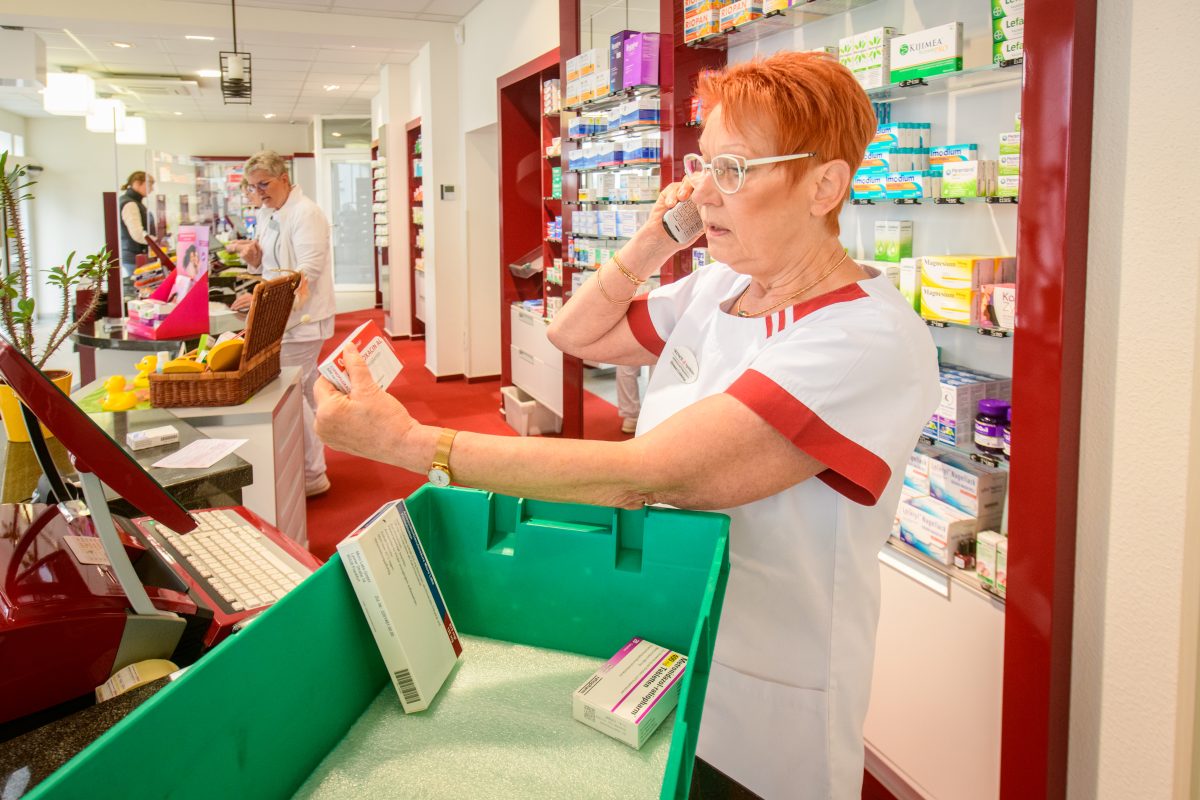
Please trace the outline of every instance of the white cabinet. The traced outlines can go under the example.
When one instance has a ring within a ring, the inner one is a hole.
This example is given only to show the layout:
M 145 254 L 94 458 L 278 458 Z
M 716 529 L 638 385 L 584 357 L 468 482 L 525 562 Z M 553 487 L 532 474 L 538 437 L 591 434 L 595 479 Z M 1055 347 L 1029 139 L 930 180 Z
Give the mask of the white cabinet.
M 546 322 L 541 316 L 530 314 L 514 306 L 510 310 L 511 345 L 510 350 L 513 383 L 548 408 L 559 417 L 563 417 L 563 354 L 548 341 Z
M 416 318 L 424 323 L 425 320 L 425 275 L 424 270 L 414 270 L 414 313 Z

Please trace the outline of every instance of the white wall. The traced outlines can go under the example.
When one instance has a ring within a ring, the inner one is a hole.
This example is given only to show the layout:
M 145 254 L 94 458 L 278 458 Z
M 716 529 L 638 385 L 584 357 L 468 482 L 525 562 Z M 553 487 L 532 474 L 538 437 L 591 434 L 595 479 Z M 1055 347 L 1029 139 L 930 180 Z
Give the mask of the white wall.
M 35 191 L 32 237 L 39 264 L 46 266 L 61 262 L 71 250 L 83 254 L 95 252 L 104 245 L 102 192 L 116 190 L 131 172 L 147 168 L 149 149 L 187 155 L 246 156 L 265 146 L 286 154 L 312 149 L 305 125 L 232 123 L 147 122 L 147 146 L 118 146 L 115 153 L 111 136 L 86 132 L 81 117 L 29 118 L 26 123 L 26 162 L 43 166 Z
M 25 118 L 4 110 L 0 109 L 0 131 L 3 131 L 24 137 L 26 134 L 27 122 Z
M 1072 693 L 1069 793 L 1072 798 L 1163 798 L 1187 796 L 1175 773 L 1186 773 L 1190 754 L 1195 682 L 1197 549 L 1200 544 L 1200 471 L 1194 454 L 1200 444 L 1198 344 L 1200 337 L 1200 216 L 1193 200 L 1184 201 L 1163 185 L 1157 165 L 1189 159 L 1191 147 L 1178 133 L 1200 127 L 1200 110 L 1180 94 L 1182 76 L 1200 75 L 1200 55 L 1189 43 L 1200 14 L 1190 0 L 1163 0 L 1153 3 L 1099 0 L 1098 37 L 1104 57 L 1097 57 L 1087 298 Z
M 497 78 L 558 46 L 559 32 L 558 0 L 530 0 L 517 11 L 509 0 L 485 0 L 463 19 L 464 44 L 460 49 L 461 97 L 461 120 L 463 133 L 497 122 Z

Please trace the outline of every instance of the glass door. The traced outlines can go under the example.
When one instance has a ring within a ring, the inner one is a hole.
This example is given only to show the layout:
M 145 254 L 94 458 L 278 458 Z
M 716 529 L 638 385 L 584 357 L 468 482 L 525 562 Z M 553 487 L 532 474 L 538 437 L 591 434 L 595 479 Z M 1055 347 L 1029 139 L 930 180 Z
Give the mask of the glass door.
M 335 289 L 342 291 L 374 291 L 374 280 L 373 239 L 371 204 L 371 172 L 369 152 L 329 156 L 328 205 L 330 217 Z

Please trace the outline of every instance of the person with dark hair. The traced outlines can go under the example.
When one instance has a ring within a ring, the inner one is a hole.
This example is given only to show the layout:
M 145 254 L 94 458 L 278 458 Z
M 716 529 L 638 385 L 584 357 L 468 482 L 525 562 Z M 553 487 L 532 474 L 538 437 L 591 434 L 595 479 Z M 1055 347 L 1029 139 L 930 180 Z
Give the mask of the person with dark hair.
M 146 237 L 148 229 L 148 213 L 143 203 L 144 198 L 149 194 L 152 183 L 145 172 L 140 170 L 132 173 L 122 187 L 123 193 L 118 197 L 119 217 L 120 262 L 124 276 L 130 277 L 136 265 L 136 256 L 148 253 Z

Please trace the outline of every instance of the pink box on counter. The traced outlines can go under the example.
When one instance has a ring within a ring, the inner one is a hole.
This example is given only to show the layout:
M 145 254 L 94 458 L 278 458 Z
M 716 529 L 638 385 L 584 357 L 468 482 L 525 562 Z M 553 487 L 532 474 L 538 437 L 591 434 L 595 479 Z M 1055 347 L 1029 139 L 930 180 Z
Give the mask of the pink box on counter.
M 660 33 L 636 33 L 624 41 L 623 87 L 628 88 L 641 85 L 659 85 L 659 65 Z

